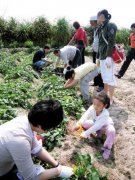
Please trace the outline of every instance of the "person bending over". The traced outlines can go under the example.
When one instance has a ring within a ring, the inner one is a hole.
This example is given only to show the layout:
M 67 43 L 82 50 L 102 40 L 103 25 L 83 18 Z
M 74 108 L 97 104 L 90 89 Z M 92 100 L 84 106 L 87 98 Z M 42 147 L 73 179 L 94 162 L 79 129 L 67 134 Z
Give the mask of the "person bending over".
M 55 48 L 54 53 L 58 58 L 58 59 L 55 66 L 57 67 L 59 63 L 59 62 L 61 58 L 64 62 L 64 69 L 63 73 L 64 75 L 66 71 L 66 67 L 69 65 L 70 65 L 74 68 L 76 68 L 76 67 L 81 65 L 81 57 L 80 50 L 77 48 L 76 47 L 67 45 L 60 49 L 56 49 Z
M 23 116 L 17 117 L 10 121 L 0 126 L 0 179 L 7 180 L 11 179 L 16 180 L 18 179 L 17 176 L 22 180 L 38 180 L 51 179 L 55 177 L 59 177 L 68 178 L 73 174 L 72 168 L 60 165 L 42 146 L 40 142 L 36 138 L 35 132 L 39 133 L 43 133 L 45 131 L 50 129 L 55 128 L 62 122 L 63 118 L 63 110 L 62 106 L 59 101 L 52 99 L 46 99 L 48 100 L 43 100 L 36 103 L 32 108 L 28 114 L 28 116 Z M 34 164 L 31 155 L 32 154 L 36 156 L 43 161 L 44 161 L 53 167 L 50 169 L 44 169 L 42 166 Z M 17 167 L 18 173 L 13 175 L 14 164 Z
M 86 107 L 90 105 L 91 104 L 91 100 L 89 92 L 89 82 L 95 78 L 100 72 L 100 71 L 99 67 L 95 66 L 97 65 L 91 62 L 88 62 L 74 69 L 70 68 L 72 67 L 67 67 L 67 72 L 66 70 L 65 79 L 68 81 L 66 82 L 64 87 L 66 88 L 70 88 L 75 86 L 79 81 L 80 83 L 80 90 L 83 97 L 86 103 Z
M 50 61 L 46 58 L 45 57 L 48 52 L 49 52 L 50 48 L 49 46 L 46 46 L 42 49 L 44 50 L 39 50 L 34 54 L 33 61 L 33 67 L 37 68 L 38 69 L 42 68 L 43 67 L 47 66 L 53 62 Z

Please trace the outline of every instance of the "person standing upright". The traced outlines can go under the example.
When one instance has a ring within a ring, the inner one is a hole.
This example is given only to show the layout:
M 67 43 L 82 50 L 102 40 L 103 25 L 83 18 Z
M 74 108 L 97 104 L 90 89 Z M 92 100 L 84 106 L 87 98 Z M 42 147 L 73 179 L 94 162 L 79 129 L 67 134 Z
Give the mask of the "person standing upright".
M 119 72 L 117 73 L 119 74 L 114 75 L 120 79 L 122 76 L 123 78 L 123 76 L 128 68 L 130 64 L 133 59 L 135 60 L 135 24 L 134 22 L 131 26 L 131 31 L 132 31 L 129 38 L 130 42 L 130 47 L 127 54 L 126 59 L 123 64 Z
M 93 63 L 97 63 L 96 62 L 98 51 L 99 43 L 98 32 L 97 17 L 98 16 L 91 16 L 90 20 L 90 24 L 93 29 L 94 34 L 93 37 L 92 49 L 93 51 Z M 103 90 L 104 88 L 103 80 L 102 79 L 101 74 L 100 74 L 94 78 L 94 86 L 98 86 L 97 92 L 98 90 L 98 92 Z
M 97 21 L 100 26 L 99 33 L 99 52 L 98 50 L 99 56 L 101 71 L 101 73 L 104 85 L 104 89 L 107 94 L 109 95 L 110 99 L 110 104 L 114 103 L 113 102 L 113 97 L 115 88 L 117 84 L 116 82 L 115 73 L 115 64 L 113 59 L 112 58 L 112 54 L 115 44 L 115 39 L 117 28 L 115 24 L 109 22 L 110 18 L 111 20 L 111 15 L 109 14 L 107 10 L 103 10 L 99 12 L 97 17 Z
M 81 52 L 82 64 L 86 63 L 85 62 L 84 54 L 85 48 L 88 44 L 87 35 L 87 34 L 83 27 L 81 27 L 79 23 L 77 21 L 73 23 L 73 27 L 75 28 L 76 32 L 68 44 L 71 45 L 74 40 L 76 42 L 76 46 L 80 51 Z

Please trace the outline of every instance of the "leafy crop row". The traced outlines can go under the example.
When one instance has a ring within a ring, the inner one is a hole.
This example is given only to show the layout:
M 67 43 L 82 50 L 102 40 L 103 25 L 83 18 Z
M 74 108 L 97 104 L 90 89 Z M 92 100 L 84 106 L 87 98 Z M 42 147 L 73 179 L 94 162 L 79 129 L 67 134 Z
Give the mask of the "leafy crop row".
M 65 82 L 63 77 L 57 76 L 52 74 L 47 78 L 43 79 L 44 81 L 44 82 L 42 86 L 38 91 L 38 96 L 40 100 L 45 98 L 50 97 L 57 99 L 61 102 L 64 108 L 66 114 L 68 115 L 72 115 L 77 117 L 78 118 L 79 118 L 82 112 L 82 102 L 83 104 L 81 97 L 78 96 L 75 88 L 71 89 L 66 89 L 64 88 L 64 84 Z M 46 73 L 45 71 L 44 73 Z

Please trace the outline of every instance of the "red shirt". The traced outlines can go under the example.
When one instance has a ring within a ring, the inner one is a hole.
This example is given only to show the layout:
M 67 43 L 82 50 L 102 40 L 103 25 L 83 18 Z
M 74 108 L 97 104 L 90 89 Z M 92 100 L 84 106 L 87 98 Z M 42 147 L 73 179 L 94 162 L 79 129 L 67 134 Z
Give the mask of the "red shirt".
M 131 33 L 130 36 L 130 38 L 131 48 L 135 48 L 135 34 Z
M 76 41 L 81 41 L 79 40 L 83 41 L 85 46 L 87 46 L 87 35 L 85 30 L 81 27 L 75 31 L 77 32 L 75 33 L 74 38 Z

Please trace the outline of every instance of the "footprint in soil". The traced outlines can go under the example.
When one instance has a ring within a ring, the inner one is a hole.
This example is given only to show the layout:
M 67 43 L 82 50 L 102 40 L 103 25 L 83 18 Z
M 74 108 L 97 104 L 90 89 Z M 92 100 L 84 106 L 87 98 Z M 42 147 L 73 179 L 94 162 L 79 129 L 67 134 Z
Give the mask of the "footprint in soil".
M 71 146 L 68 142 L 63 145 L 63 150 L 67 150 L 71 149 Z

